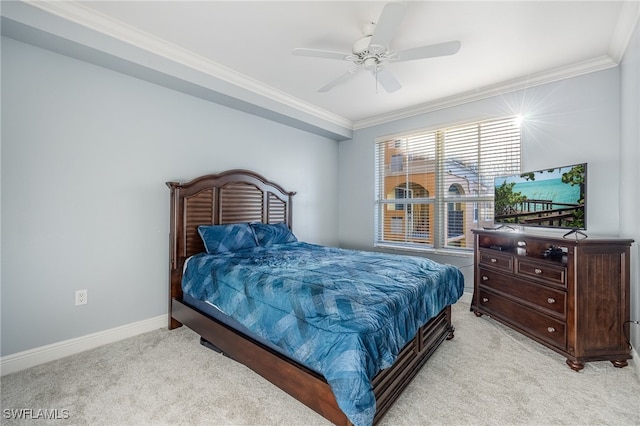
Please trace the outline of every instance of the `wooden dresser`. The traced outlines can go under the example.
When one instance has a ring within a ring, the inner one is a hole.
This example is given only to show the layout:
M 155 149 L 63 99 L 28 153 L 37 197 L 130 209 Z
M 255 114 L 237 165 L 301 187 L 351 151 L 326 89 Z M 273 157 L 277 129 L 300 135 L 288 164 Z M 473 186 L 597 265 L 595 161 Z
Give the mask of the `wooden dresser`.
M 624 367 L 631 357 L 629 344 L 630 292 L 629 252 L 633 239 L 596 238 L 576 239 L 573 234 L 565 238 L 511 231 L 489 230 L 475 230 L 475 250 L 474 293 L 471 308 L 478 317 L 485 314 L 565 356 L 569 367 L 579 372 L 587 361 L 609 360 L 617 367 Z

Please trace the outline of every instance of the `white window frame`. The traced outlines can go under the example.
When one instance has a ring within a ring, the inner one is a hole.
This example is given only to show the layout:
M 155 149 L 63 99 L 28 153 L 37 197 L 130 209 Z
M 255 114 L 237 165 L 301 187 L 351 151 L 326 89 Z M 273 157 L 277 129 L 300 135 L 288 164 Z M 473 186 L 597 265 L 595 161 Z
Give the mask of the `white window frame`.
M 376 169 L 375 176 L 375 246 L 435 252 L 468 253 L 474 249 L 470 229 L 493 223 L 493 178 L 520 172 L 522 140 L 519 117 L 503 117 L 496 119 L 416 132 L 377 140 L 375 146 Z M 427 188 L 427 198 L 394 198 L 395 191 L 385 179 L 392 179 L 396 187 L 408 188 L 430 172 L 435 188 Z M 447 211 L 451 202 L 463 207 L 463 231 L 448 239 Z M 469 177 L 468 182 L 476 178 L 475 184 L 469 183 L 463 195 L 450 194 L 448 189 L 456 179 L 464 175 Z M 413 214 L 421 209 L 424 213 L 420 233 L 411 228 L 416 221 Z M 398 171 L 397 158 L 402 154 L 405 162 Z M 393 169 L 385 156 L 396 158 Z M 405 214 L 404 226 L 400 226 L 398 217 Z M 405 232 L 401 235 L 392 233 L 403 228 Z M 412 217 L 405 216 L 411 210 Z M 393 229 L 389 223 L 393 217 Z M 418 160 L 421 165 L 418 172 Z M 405 205 L 398 210 L 398 205 Z

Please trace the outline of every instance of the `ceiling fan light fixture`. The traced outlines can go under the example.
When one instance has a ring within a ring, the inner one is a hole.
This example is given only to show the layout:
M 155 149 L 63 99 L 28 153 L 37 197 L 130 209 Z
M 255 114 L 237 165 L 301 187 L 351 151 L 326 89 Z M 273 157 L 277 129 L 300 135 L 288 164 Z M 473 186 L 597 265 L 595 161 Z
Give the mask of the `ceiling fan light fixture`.
M 363 64 L 365 69 L 370 70 L 376 70 L 379 63 L 379 61 L 375 56 L 371 56 L 364 59 Z
M 376 92 L 378 83 L 389 93 L 399 90 L 402 86 L 384 66 L 389 63 L 415 60 L 455 54 L 460 49 L 460 41 L 455 41 L 394 51 L 389 50 L 390 42 L 399 28 L 406 11 L 407 5 L 401 2 L 393 2 L 385 5 L 377 23 L 369 22 L 363 28 L 364 36 L 355 42 L 352 47 L 352 54 L 312 49 L 298 48 L 293 50 L 293 54 L 297 55 L 351 61 L 355 66 L 318 90 L 324 93 L 339 84 L 346 82 L 359 69 L 364 69 L 373 73 L 376 80 Z

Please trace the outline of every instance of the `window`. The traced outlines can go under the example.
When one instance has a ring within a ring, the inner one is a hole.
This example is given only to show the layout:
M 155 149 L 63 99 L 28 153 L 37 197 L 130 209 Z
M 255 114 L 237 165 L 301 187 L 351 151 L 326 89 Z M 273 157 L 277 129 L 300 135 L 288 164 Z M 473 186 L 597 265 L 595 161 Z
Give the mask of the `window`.
M 474 123 L 448 128 L 416 133 L 402 137 L 378 141 L 376 145 L 376 245 L 392 245 L 404 247 L 431 249 L 470 250 L 474 247 L 471 229 L 493 222 L 493 181 L 496 177 L 520 172 L 520 126 L 516 117 L 503 119 Z
M 393 154 L 391 158 L 391 171 L 396 172 L 400 172 L 402 171 L 403 163 L 404 163 L 402 154 Z

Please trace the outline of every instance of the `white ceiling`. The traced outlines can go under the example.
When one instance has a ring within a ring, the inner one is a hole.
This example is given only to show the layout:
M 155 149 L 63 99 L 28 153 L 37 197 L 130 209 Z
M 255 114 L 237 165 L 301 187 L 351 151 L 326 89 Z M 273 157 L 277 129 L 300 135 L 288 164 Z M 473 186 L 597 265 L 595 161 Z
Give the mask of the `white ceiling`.
M 350 53 L 353 42 L 362 37 L 363 24 L 377 20 L 386 2 L 364 1 L 256 1 L 92 1 L 72 2 L 78 23 L 109 32 L 136 46 L 162 46 L 162 56 L 172 56 L 183 63 L 206 64 L 208 72 L 218 73 L 218 77 L 258 92 L 291 99 L 293 103 L 337 115 L 354 125 L 396 114 L 400 111 L 412 111 L 443 100 L 458 98 L 499 87 L 522 87 L 618 65 L 638 16 L 638 2 L 597 1 L 426 1 L 406 2 L 408 11 L 390 48 L 396 50 L 455 40 L 461 41 L 461 50 L 452 56 L 389 64 L 388 68 L 403 86 L 398 92 L 390 93 L 378 88 L 372 75 L 363 73 L 323 94 L 316 90 L 353 66 L 351 62 L 294 56 L 290 53 L 296 46 Z

